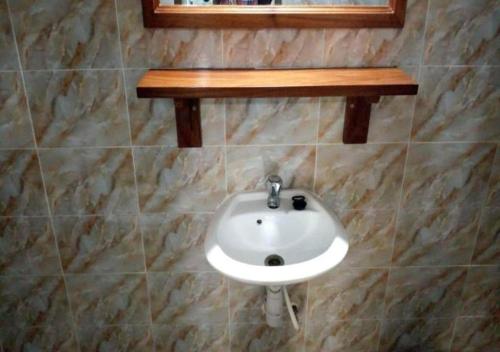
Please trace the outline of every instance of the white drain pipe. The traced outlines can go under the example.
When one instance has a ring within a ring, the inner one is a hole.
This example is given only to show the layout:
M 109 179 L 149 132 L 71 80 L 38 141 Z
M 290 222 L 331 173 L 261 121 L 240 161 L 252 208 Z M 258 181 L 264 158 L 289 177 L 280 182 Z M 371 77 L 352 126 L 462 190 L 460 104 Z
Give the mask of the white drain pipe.
M 265 308 L 267 324 L 272 327 L 282 327 L 282 315 L 283 299 L 282 286 L 267 286 L 266 289 L 267 296 L 266 299 L 266 308 Z
M 266 289 L 266 295 L 267 293 L 265 310 L 266 316 L 266 320 L 268 325 L 275 328 L 283 326 L 283 297 L 284 297 L 290 318 L 295 329 L 299 331 L 299 327 L 296 316 L 294 311 L 287 291 L 286 286 L 267 286 Z

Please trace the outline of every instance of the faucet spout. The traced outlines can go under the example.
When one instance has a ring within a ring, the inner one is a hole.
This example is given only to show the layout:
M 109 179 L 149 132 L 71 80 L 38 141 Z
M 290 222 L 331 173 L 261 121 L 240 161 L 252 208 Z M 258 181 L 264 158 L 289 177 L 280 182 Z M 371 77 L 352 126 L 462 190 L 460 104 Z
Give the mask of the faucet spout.
M 282 186 L 282 180 L 279 176 L 275 175 L 272 175 L 268 177 L 266 184 L 268 192 L 268 196 L 267 203 L 268 207 L 272 209 L 276 209 L 279 208 L 280 204 L 280 193 Z

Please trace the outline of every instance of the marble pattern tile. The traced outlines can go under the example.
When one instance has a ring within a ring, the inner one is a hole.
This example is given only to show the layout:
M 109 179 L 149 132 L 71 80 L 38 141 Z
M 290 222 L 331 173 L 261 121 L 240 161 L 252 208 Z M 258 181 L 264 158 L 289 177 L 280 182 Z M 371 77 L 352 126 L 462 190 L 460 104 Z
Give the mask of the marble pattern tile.
M 78 350 L 77 346 L 76 337 L 69 325 L 58 324 L 57 326 L 40 326 L 24 328 L 9 327 L 3 328 L 0 334 L 0 339 L 3 345 L 4 351 L 48 351 L 73 352 Z
M 110 146 L 129 145 L 129 130 L 126 111 L 124 88 L 121 72 L 117 70 L 93 71 L 26 72 L 25 76 L 31 111 L 36 136 L 39 146 L 46 147 Z
M 428 0 L 408 0 L 405 24 L 404 28 L 400 29 L 327 29 L 325 35 L 325 65 L 330 67 L 363 66 L 389 66 L 416 65 L 420 63 L 427 7 Z
M 172 99 L 150 99 L 138 98 L 136 89 L 139 81 L 147 70 L 130 69 L 125 71 L 128 106 L 130 118 L 132 145 L 164 145 L 177 146 L 177 140 L 174 104 Z M 203 122 L 205 116 L 201 113 L 201 118 Z M 205 99 L 200 100 L 203 103 Z
M 140 205 L 142 211 L 146 213 L 163 212 L 175 210 L 180 212 L 203 211 L 213 211 L 224 198 L 226 194 L 224 162 L 224 151 L 222 147 L 209 147 L 190 149 L 181 149 L 174 147 L 166 147 L 162 148 L 138 148 L 134 149 Z
M 435 352 L 441 352 L 449 350 L 453 329 L 453 320 L 447 319 L 433 319 L 429 320 L 413 319 L 401 320 L 385 320 L 382 327 L 379 351 L 388 352 L 416 351 Z
M 319 107 L 318 98 L 267 98 L 263 99 L 226 99 L 226 132 L 227 144 L 235 145 L 260 144 L 311 144 L 316 142 L 316 134 L 318 126 Z
M 310 284 L 308 302 L 308 321 L 322 322 L 326 325 L 335 320 L 357 319 L 355 318 L 367 319 L 382 318 L 384 311 L 384 296 L 386 288 L 388 273 L 388 269 L 369 269 L 347 268 L 342 265 L 317 278 L 312 280 Z
M 266 29 L 256 30 L 232 29 L 223 31 L 223 58 L 224 66 L 238 68 L 301 67 L 318 67 L 323 66 L 323 53 L 324 31 L 317 29 Z
M 98 326 L 106 324 L 145 324 L 149 322 L 148 296 L 147 291 L 145 274 L 118 274 L 96 275 L 95 274 L 77 275 L 72 274 L 66 276 L 67 287 L 75 321 L 80 326 L 88 325 L 93 326 Z
M 500 11 L 496 0 L 431 0 L 426 35 L 425 56 L 424 60 L 426 64 L 440 65 L 447 64 L 459 65 L 476 64 L 487 64 L 498 65 L 500 61 L 500 41 L 498 37 L 500 26 L 498 19 Z
M 151 352 L 153 347 L 152 334 L 151 327 L 147 325 L 115 325 L 111 326 L 87 326 L 79 327 L 78 332 L 78 337 L 80 345 L 81 352 L 102 351 L 123 351 L 146 352 Z
M 222 324 L 227 323 L 228 315 L 228 291 L 226 279 L 218 273 L 202 272 L 204 273 L 149 273 L 149 279 L 151 302 L 151 307 L 153 323 L 158 324 L 180 324 L 184 323 L 207 324 Z
M 259 285 L 250 285 L 231 280 L 229 283 L 229 300 L 230 318 L 231 324 L 238 323 L 248 323 L 257 324 L 266 323 L 266 316 L 262 309 L 266 299 L 266 288 Z M 298 309 L 297 316 L 299 325 L 303 328 L 305 321 L 306 304 L 307 294 L 307 283 L 301 283 L 287 286 L 287 290 L 289 294 L 291 303 L 296 305 Z M 285 305 L 282 306 L 283 312 L 288 319 Z
M 416 98 L 413 96 L 398 96 L 390 97 L 386 96 L 381 98 L 380 102 L 376 104 L 372 104 L 372 109 L 369 129 L 367 138 L 369 143 L 393 142 L 406 142 L 408 139 L 414 108 Z M 319 129 L 318 139 L 320 143 L 342 143 L 342 137 L 344 125 L 345 107 L 345 98 L 335 97 L 321 98 L 321 103 Z
M 73 1 L 59 0 L 51 1 L 49 6 L 42 0 L 18 0 L 10 1 L 11 11 L 22 62 L 24 69 L 89 68 L 104 68 L 119 67 L 119 47 L 114 2 L 110 0 L 79 0 Z
M 192 29 L 154 29 L 144 28 L 142 14 L 141 2 L 134 0 L 119 0 L 118 5 L 118 15 L 121 33 L 121 42 L 125 66 L 131 68 L 166 68 L 170 67 L 183 68 L 199 68 L 218 67 L 222 66 L 222 39 L 220 30 Z
M 400 209 L 392 262 L 397 265 L 415 265 L 469 265 L 473 250 L 479 221 L 480 209 L 464 206 L 460 207 L 433 209 L 415 209 L 411 210 Z
M 341 352 L 345 351 L 354 352 L 373 352 L 377 351 L 378 338 L 380 329 L 380 323 L 376 320 L 354 320 L 350 321 L 342 320 L 335 320 L 328 323 L 312 321 L 308 323 L 306 335 L 306 351 L 329 352 Z
M 385 312 L 386 317 L 391 319 L 404 318 L 453 318 L 458 314 L 461 307 L 461 293 L 465 282 L 466 272 L 465 268 L 455 267 L 442 268 L 436 267 L 415 267 L 411 268 L 392 268 L 389 277 L 385 300 Z
M 52 211 L 54 215 L 69 215 L 133 213 L 137 211 L 137 204 L 132 163 L 132 156 L 129 149 L 55 149 L 39 151 L 50 204 Z
M 498 350 L 498 346 L 500 346 L 500 335 L 498 327 L 500 323 L 500 318 L 496 317 L 494 318 L 459 318 L 456 320 L 454 337 L 451 348 L 451 352 L 474 352 L 478 351 L 487 352 L 493 352 Z
M 406 146 L 402 144 L 367 144 L 363 145 L 318 145 L 318 153 L 315 190 L 334 210 L 349 209 L 395 209 L 398 205 L 403 173 L 403 168 L 406 155 Z
M 0 70 L 16 70 L 19 68 L 13 35 L 7 7 L 7 0 L 0 0 Z
M 91 216 L 77 217 L 71 216 L 69 217 L 55 217 L 53 221 L 58 242 L 58 246 L 64 272 L 69 273 L 93 273 L 144 272 L 144 254 L 142 250 L 142 244 L 137 217 L 131 216 L 109 216 L 105 217 Z
M 272 146 L 268 147 L 252 146 L 241 146 L 236 147 L 228 147 L 227 152 L 227 168 L 228 192 L 232 193 L 241 191 L 260 190 L 265 189 L 265 183 L 268 175 L 275 174 L 279 175 L 283 180 L 283 184 L 284 188 L 299 188 L 312 189 L 313 185 L 316 150 L 314 146 Z
M 168 213 L 166 214 L 160 214 L 142 215 L 140 222 L 141 229 L 144 239 L 144 244 L 146 259 L 146 264 L 149 271 L 183 272 L 196 271 L 213 271 L 212 267 L 207 262 L 204 251 L 204 243 L 207 230 L 212 216 L 209 214 L 182 214 Z
M 488 177 L 489 177 L 495 151 L 495 144 L 472 144 L 450 143 L 448 144 L 411 144 L 408 157 L 402 203 L 405 208 L 436 208 L 466 205 L 472 207 L 482 205 L 486 196 Z
M 354 267 L 368 267 L 389 266 L 391 261 L 392 247 L 395 234 L 396 220 L 396 210 L 380 210 L 356 211 L 346 210 L 337 213 L 349 236 L 349 249 L 347 255 L 342 261 L 342 265 Z
M 462 298 L 463 300 L 463 309 L 461 315 L 466 316 L 500 316 L 500 303 L 499 299 L 500 295 L 500 266 L 483 267 L 469 267 Z
M 16 328 L 23 328 L 31 326 L 53 325 L 58 324 L 69 325 L 70 319 L 70 315 L 68 303 L 65 293 L 63 278 L 59 276 L 2 276 L 0 279 L 0 315 L 2 318 L 0 321 L 0 330 L 7 327 Z
M 500 70 L 495 67 L 424 67 L 419 80 L 420 86 L 412 134 L 413 141 L 500 141 L 500 115 L 498 111 L 498 103 L 500 99 L 500 93 L 498 81 L 500 80 Z
M 488 190 L 488 195 L 486 205 L 492 207 L 500 207 L 500 143 L 497 147 L 496 155 L 494 161 L 489 181 Z
M 372 104 L 371 119 L 368 134 L 368 143 L 387 142 L 406 142 L 409 136 L 416 98 L 415 96 L 382 96 L 378 104 Z M 318 139 L 319 143 L 342 143 L 342 137 L 344 125 L 345 107 L 345 103 L 346 99 L 342 97 L 324 97 L 320 99 L 320 117 Z M 405 66 L 401 68 L 415 79 L 418 71 L 416 66 Z
M 29 147 L 33 146 L 33 139 L 27 104 L 22 83 L 21 74 L 18 72 L 0 72 L 0 148 L 4 148 Z
M 170 325 L 155 325 L 153 327 L 153 331 L 156 351 L 170 351 L 181 352 L 204 351 L 227 351 L 229 344 L 229 334 L 227 324 L 192 324 Z
M 159 145 L 177 146 L 177 141 L 175 115 L 175 111 L 172 99 L 151 99 L 137 98 L 136 86 L 142 76 L 147 70 L 130 69 L 126 71 L 128 105 L 129 109 L 132 134 L 132 144 L 144 146 Z M 224 145 L 224 103 L 222 99 L 202 99 L 200 102 L 203 145 Z
M 472 260 L 472 264 L 481 264 L 485 265 L 490 264 L 500 264 L 500 208 L 484 208 L 481 217 L 481 221 L 477 240 Z
M 231 351 L 260 352 L 305 352 L 304 345 L 304 330 L 295 331 L 290 322 L 279 328 L 274 328 L 270 327 L 265 323 L 258 324 L 240 323 L 231 323 L 230 330 Z
M 35 152 L 31 150 L 4 150 L 0 152 L 0 216 L 35 215 L 47 215 L 47 206 L 43 189 L 43 184 L 40 169 L 39 162 Z
M 57 254 L 55 239 L 50 227 L 49 219 L 44 217 L 36 218 L 14 218 L 8 217 L 4 218 L 0 217 L 0 274 L 5 275 L 41 275 L 60 274 L 60 268 L 58 253 Z

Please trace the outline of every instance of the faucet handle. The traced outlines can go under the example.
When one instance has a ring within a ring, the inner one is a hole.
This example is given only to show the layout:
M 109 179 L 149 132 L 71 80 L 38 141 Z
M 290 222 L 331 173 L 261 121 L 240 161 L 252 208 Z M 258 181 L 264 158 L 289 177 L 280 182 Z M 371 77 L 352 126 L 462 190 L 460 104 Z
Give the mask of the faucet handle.
M 275 189 L 275 191 L 279 191 L 281 188 L 283 182 L 282 181 L 281 177 L 277 175 L 272 175 L 268 176 L 266 184 L 268 189 Z

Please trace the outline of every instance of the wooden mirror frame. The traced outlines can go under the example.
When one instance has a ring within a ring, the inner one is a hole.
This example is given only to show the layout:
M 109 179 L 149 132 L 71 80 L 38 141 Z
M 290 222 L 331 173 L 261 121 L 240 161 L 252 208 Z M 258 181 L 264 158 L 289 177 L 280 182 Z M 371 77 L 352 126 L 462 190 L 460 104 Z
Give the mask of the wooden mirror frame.
M 176 27 L 181 28 L 400 28 L 404 26 L 406 7 L 407 0 L 388 0 L 388 6 L 290 6 L 286 5 L 280 6 L 229 6 L 225 5 L 207 6 L 200 6 L 160 5 L 160 0 L 142 0 L 144 26 L 148 28 Z

